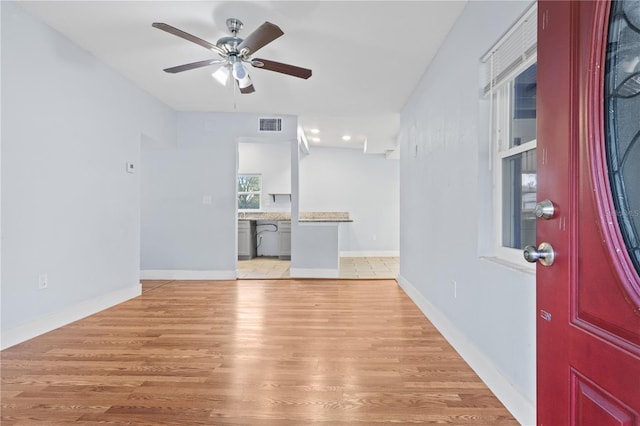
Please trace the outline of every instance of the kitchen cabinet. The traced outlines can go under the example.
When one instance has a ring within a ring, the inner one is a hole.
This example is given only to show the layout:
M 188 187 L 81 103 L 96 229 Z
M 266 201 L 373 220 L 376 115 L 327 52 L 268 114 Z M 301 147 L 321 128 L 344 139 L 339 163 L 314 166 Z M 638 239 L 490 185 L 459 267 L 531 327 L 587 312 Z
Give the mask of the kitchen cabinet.
M 252 220 L 238 220 L 238 259 L 243 260 L 253 259 L 257 255 L 256 234 L 256 221 Z
M 278 232 L 279 254 L 279 259 L 291 259 L 291 221 L 278 221 Z

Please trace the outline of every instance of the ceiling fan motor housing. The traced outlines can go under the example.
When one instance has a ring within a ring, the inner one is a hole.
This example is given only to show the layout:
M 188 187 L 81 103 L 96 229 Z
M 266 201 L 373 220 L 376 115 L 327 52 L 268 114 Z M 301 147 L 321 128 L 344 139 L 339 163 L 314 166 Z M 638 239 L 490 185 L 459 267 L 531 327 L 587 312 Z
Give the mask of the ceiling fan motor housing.
M 225 37 L 221 38 L 216 42 L 217 46 L 225 50 L 226 52 L 231 53 L 237 52 L 237 48 L 239 44 L 244 40 L 235 36 L 233 37 Z

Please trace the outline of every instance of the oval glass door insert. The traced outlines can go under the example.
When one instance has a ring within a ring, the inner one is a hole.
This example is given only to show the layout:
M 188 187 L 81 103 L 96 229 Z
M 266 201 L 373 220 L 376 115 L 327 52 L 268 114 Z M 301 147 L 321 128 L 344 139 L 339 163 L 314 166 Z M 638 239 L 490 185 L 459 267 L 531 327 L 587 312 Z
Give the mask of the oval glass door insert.
M 609 178 L 617 218 L 626 247 L 637 272 L 640 274 L 640 90 L 640 1 L 614 0 L 611 7 L 606 59 L 605 89 L 605 141 Z

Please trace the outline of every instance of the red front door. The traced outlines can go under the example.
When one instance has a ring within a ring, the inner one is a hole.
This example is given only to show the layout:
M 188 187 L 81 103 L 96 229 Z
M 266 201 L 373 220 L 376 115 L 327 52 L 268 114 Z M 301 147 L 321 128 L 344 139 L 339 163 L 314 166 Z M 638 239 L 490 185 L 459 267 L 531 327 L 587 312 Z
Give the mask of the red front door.
M 551 266 L 537 265 L 537 373 L 538 377 L 537 408 L 538 424 L 548 426 L 573 425 L 640 425 L 640 246 L 638 242 L 640 221 L 640 2 L 570 1 L 541 0 L 538 11 L 538 200 L 551 200 L 556 207 L 552 218 L 538 220 L 537 239 L 552 245 L 556 259 Z

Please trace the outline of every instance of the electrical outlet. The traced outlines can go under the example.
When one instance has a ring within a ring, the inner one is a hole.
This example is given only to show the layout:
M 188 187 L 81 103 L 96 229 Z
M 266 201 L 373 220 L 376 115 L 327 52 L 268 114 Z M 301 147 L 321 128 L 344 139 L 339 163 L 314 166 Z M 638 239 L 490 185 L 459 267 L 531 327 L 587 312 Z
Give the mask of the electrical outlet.
M 41 289 L 46 289 L 48 286 L 48 278 L 47 274 L 40 274 L 38 278 L 38 289 L 43 290 Z

